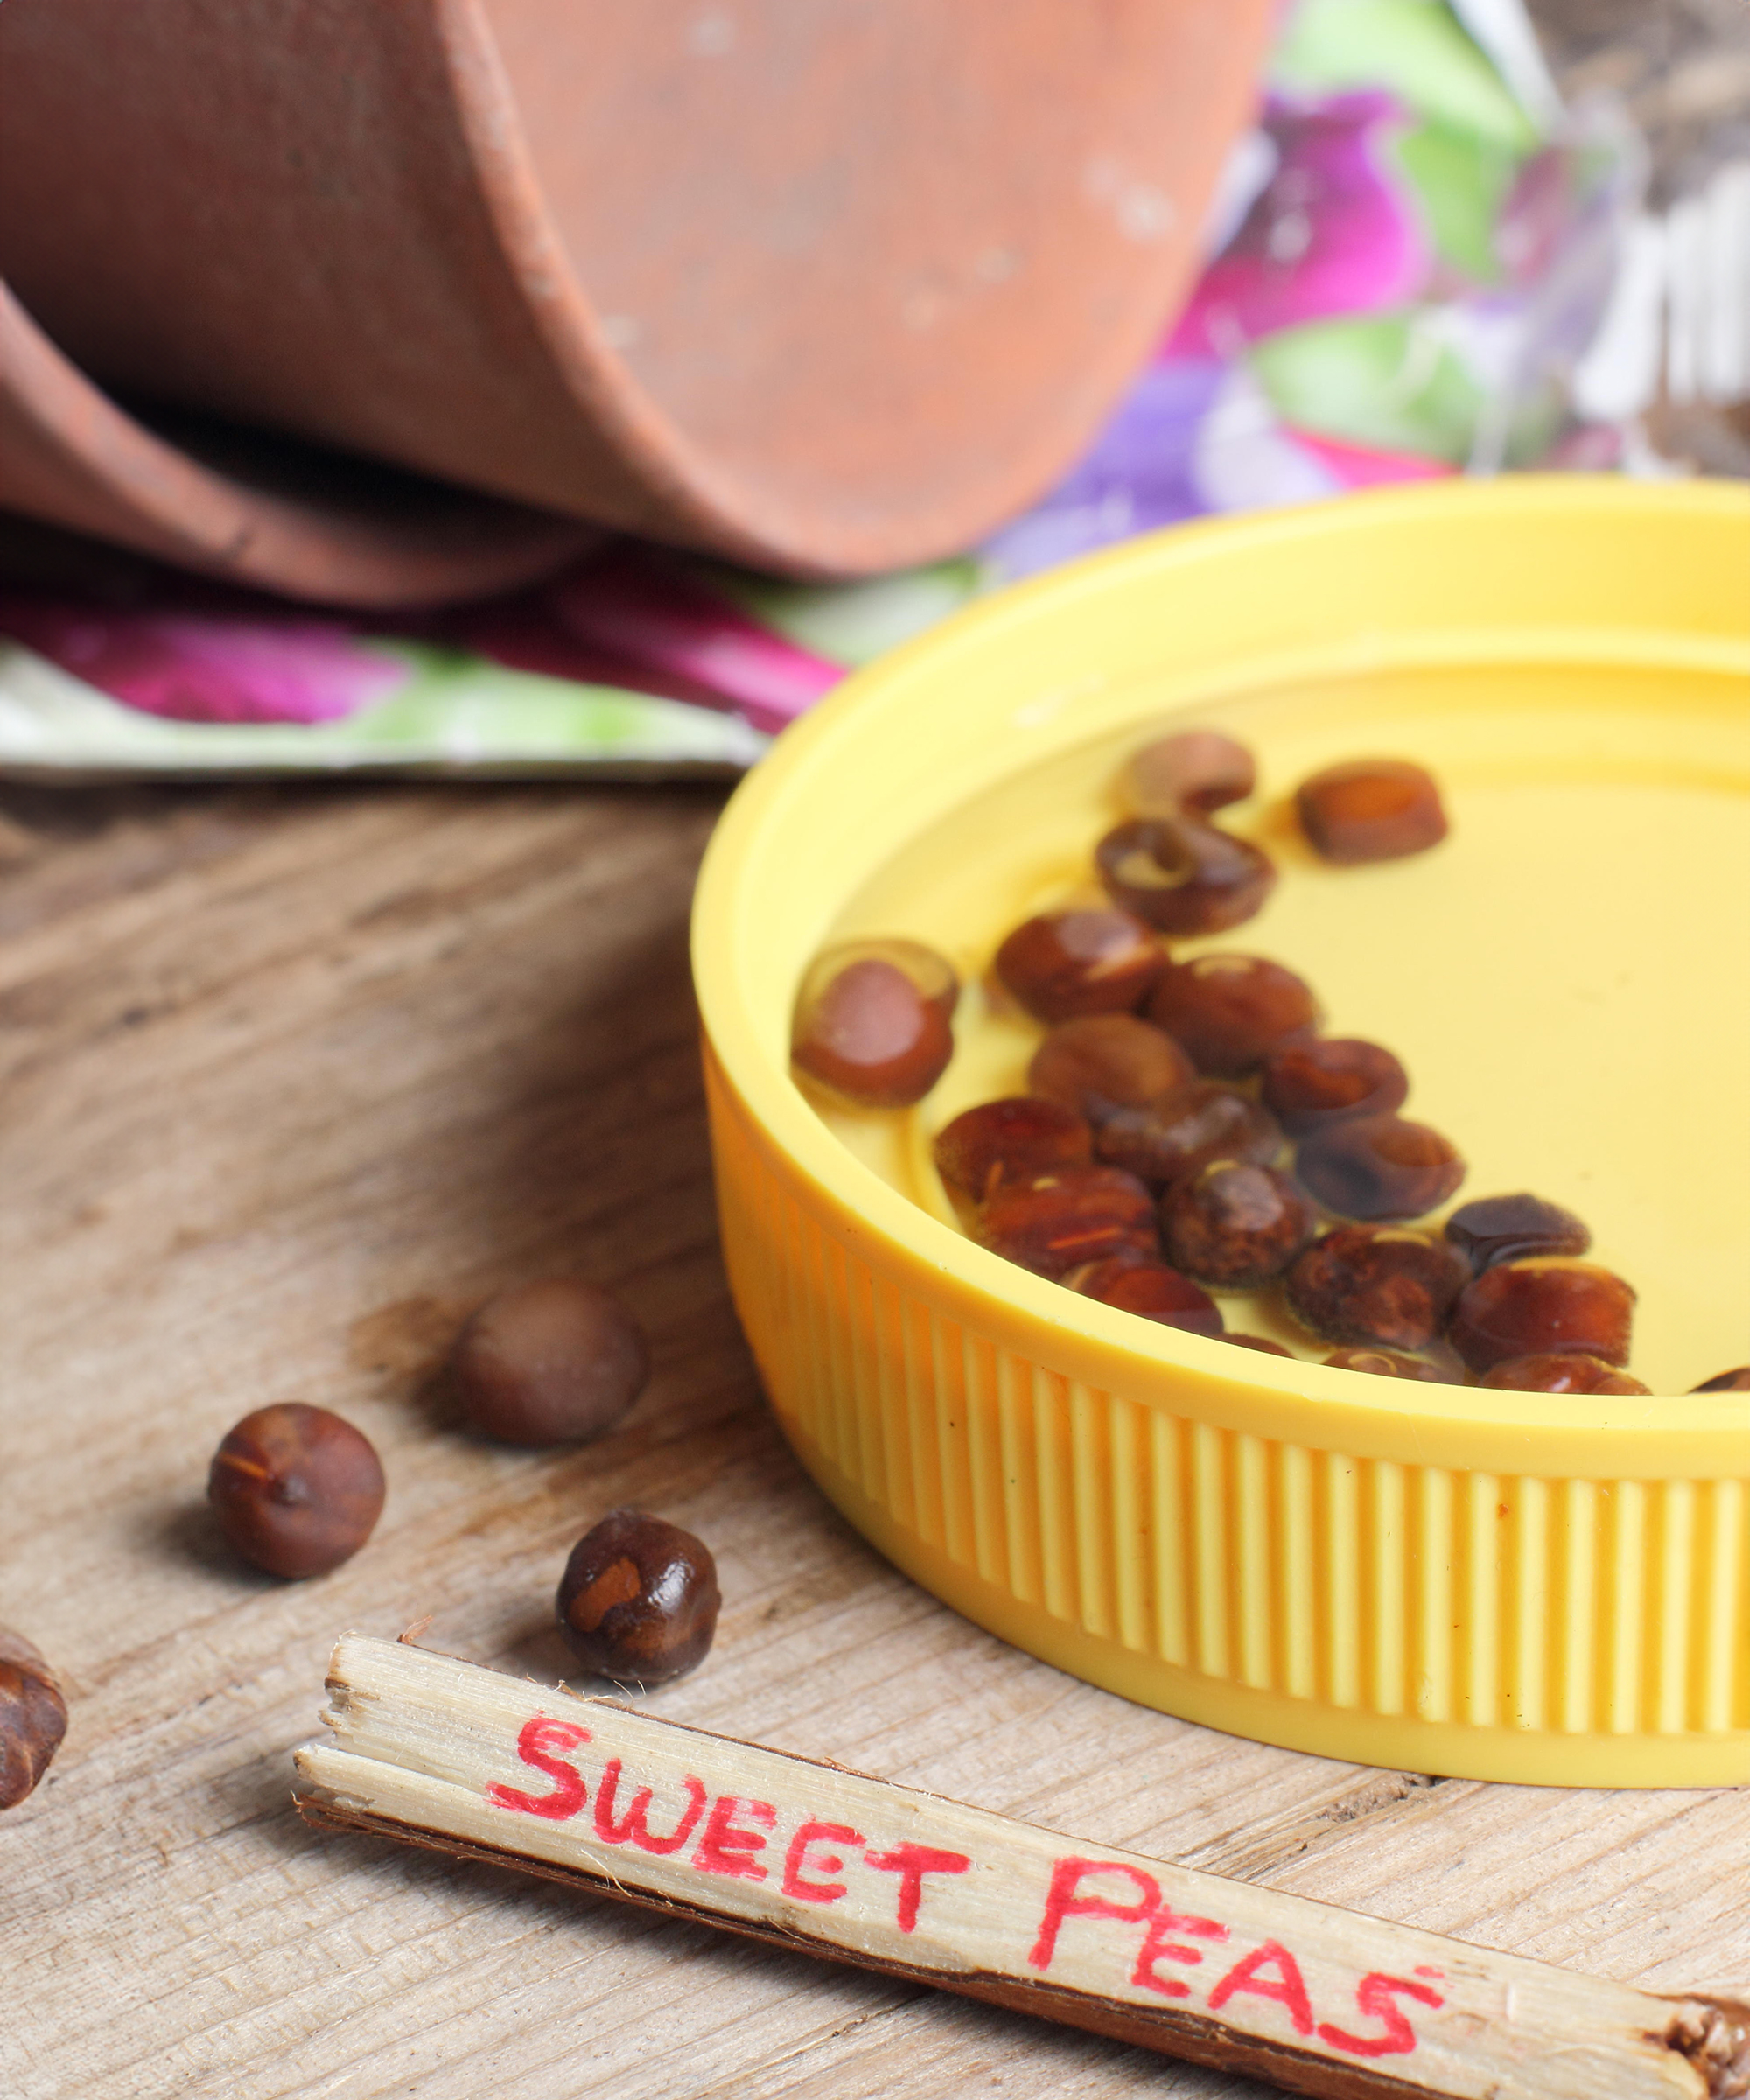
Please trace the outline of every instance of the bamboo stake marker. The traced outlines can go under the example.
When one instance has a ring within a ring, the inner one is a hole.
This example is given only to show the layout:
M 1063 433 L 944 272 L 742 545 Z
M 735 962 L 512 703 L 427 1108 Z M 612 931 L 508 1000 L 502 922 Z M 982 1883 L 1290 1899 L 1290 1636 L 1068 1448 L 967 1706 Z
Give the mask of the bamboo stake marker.
M 535 1872 L 799 1950 L 885 1971 L 1329 2100 L 1740 2100 L 1750 2094 L 1750 2007 L 1703 1998 L 1668 1998 L 1256 1886 L 1074 1840 L 928 1794 L 505 1676 L 399 1642 L 346 1634 L 333 1652 L 325 1720 L 334 1733 L 297 1752 L 299 1810 L 312 1824 L 362 1830 Z

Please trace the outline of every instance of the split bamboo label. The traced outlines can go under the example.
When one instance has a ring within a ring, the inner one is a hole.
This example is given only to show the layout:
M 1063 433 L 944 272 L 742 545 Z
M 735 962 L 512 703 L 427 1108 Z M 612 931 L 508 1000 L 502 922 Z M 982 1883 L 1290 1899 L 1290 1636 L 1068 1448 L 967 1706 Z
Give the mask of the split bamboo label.
M 330 1740 L 298 1750 L 299 1805 L 305 1817 L 522 1868 L 786 1946 L 908 1978 L 1331 2100 L 1435 2095 L 1441 2100 L 1737 2100 L 1750 2093 L 1750 2011 L 1717 2000 L 1662 1998 L 1256 1886 L 1075 1840 L 928 1794 L 663 1720 L 610 1700 L 576 1698 L 398 1642 L 348 1634 L 336 1646 L 328 1682 Z

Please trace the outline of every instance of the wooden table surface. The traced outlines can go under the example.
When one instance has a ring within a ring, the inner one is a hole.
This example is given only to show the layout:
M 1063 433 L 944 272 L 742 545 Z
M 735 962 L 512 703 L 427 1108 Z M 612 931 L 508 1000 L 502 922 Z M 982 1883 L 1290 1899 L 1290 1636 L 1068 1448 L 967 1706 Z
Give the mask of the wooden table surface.
M 1000 1645 L 911 1586 L 850 1532 L 798 1472 L 765 1410 L 726 1296 L 717 1250 L 683 941 L 690 887 L 718 800 L 710 791 L 410 788 L 0 793 L 0 1617 L 32 1636 L 66 1674 L 72 1729 L 46 1785 L 0 1824 L 0 2091 L 10 2100 L 135 2100 L 148 2096 L 653 2100 L 1250 2095 L 1256 2088 L 1018 2019 L 375 1840 L 314 1836 L 290 1810 L 289 1749 L 313 1730 L 329 1643 L 342 1628 L 391 1634 L 430 1614 L 428 1645 L 550 1680 L 563 1673 L 550 1597 L 569 1544 L 610 1505 L 641 1503 L 698 1530 L 718 1554 L 726 1608 L 707 1665 L 651 1699 L 658 1712 L 922 1785 L 1061 1829 L 1660 1988 L 1750 1985 L 1750 1792 L 1607 1793 L 1513 1788 L 1360 1768 L 1251 1745 L 1130 1706 Z M 434 1373 L 462 1316 L 497 1284 L 569 1268 L 621 1292 L 653 1335 L 656 1375 L 622 1431 L 594 1447 L 542 1456 L 482 1446 L 457 1430 Z M 211 1447 L 245 1410 L 296 1397 L 340 1409 L 378 1444 L 391 1481 L 385 1518 L 365 1551 L 327 1578 L 285 1586 L 238 1566 L 216 1538 L 201 1500 Z

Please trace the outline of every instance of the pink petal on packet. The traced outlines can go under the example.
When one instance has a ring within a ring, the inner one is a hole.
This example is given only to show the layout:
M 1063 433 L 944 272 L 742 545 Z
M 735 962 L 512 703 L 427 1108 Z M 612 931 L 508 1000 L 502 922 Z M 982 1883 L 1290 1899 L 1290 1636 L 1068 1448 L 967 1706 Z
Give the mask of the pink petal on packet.
M 1296 425 L 1283 424 L 1283 430 L 1293 442 L 1315 457 L 1346 490 L 1449 477 L 1459 472 L 1450 463 L 1418 454 L 1362 446 L 1311 431 Z
M 1510 281 L 1519 286 L 1531 285 L 1549 275 L 1564 240 L 1571 240 L 1578 212 L 1574 153 L 1564 145 L 1550 145 L 1535 153 L 1521 165 L 1502 204 L 1495 228 L 1495 248 Z
M 621 547 L 550 587 L 545 599 L 561 625 L 578 640 L 652 671 L 685 679 L 734 704 L 757 728 L 775 731 L 804 712 L 847 675 L 844 667 L 800 648 L 753 621 L 696 578 L 656 554 Z
M 402 686 L 412 674 L 407 663 L 365 645 L 337 623 L 297 617 L 230 617 L 182 613 L 139 613 L 8 597 L 0 606 L 0 631 L 121 703 L 151 715 L 191 722 L 311 724 L 342 718 Z
M 1418 290 L 1429 270 L 1429 247 L 1404 185 L 1389 166 L 1384 150 L 1391 132 L 1406 121 L 1393 97 L 1368 90 L 1306 105 L 1273 102 L 1264 123 L 1280 154 L 1278 167 L 1223 251 L 1209 263 L 1166 350 L 1172 357 L 1233 357 L 1247 344 L 1283 328 L 1320 318 L 1390 308 Z
M 673 699 L 721 712 L 737 711 L 720 692 L 678 672 L 640 662 L 573 634 L 556 616 L 544 588 L 425 617 L 419 626 L 423 635 L 443 645 L 465 649 L 508 668 L 588 685 L 607 686 Z

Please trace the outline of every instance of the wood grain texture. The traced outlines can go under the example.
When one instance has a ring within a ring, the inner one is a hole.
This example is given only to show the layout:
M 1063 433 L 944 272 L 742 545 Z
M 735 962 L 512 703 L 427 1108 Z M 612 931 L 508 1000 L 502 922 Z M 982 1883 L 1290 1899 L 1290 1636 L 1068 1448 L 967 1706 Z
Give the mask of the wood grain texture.
M 430 1645 L 550 1680 L 563 1673 L 550 1598 L 569 1544 L 610 1505 L 638 1502 L 702 1533 L 718 1555 L 726 1602 L 716 1649 L 701 1672 L 650 1697 L 653 1711 L 919 1785 L 1068 1831 L 1668 1992 L 1750 1984 L 1750 1792 L 1608 1794 L 1512 1788 L 1366 1770 L 1236 1741 L 1124 1704 L 1001 1646 L 906 1584 L 850 1533 L 798 1473 L 766 1415 L 725 1296 L 716 1250 L 683 937 L 689 891 L 716 800 L 698 794 L 428 788 L 0 795 L 0 1616 L 37 1642 L 65 1678 L 73 1721 L 48 1782 L 0 1824 L 0 1936 L 9 1990 L 0 2031 L 0 2092 L 18 2100 L 312 2100 L 332 2095 L 541 2100 L 925 2100 L 969 2094 L 1236 2100 L 1257 2088 L 934 1993 L 779 1954 L 482 1867 L 304 1830 L 290 1806 L 290 1746 L 312 1732 L 332 1636 L 344 1625 L 387 1634 L 430 1614 Z M 590 1450 L 542 1456 L 485 1447 L 458 1432 L 436 1371 L 460 1318 L 498 1284 L 573 1266 L 623 1293 L 653 1334 L 655 1378 L 621 1431 Z M 377 1442 L 391 1481 L 386 1516 L 367 1550 L 329 1578 L 287 1586 L 236 1567 L 215 1538 L 200 1498 L 213 1444 L 249 1407 L 296 1397 L 337 1407 Z

